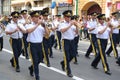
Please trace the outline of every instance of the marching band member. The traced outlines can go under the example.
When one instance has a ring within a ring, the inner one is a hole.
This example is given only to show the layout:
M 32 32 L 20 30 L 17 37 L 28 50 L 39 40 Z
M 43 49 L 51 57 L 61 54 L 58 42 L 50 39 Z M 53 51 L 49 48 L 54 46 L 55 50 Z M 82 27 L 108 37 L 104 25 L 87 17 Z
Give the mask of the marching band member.
M 39 12 L 38 11 L 34 11 L 30 13 L 30 14 L 32 21 L 30 25 L 29 23 L 29 25 L 26 29 L 26 30 L 28 34 L 27 40 L 30 44 L 31 57 L 32 59 L 31 58 L 32 62 L 32 65 L 29 67 L 30 75 L 33 76 L 33 71 L 35 75 L 35 79 L 38 80 L 40 80 L 39 73 L 39 64 L 42 60 L 42 45 L 44 34 L 48 34 L 48 31 L 44 23 L 42 23 L 39 19 Z
M 2 51 L 3 47 L 3 32 L 5 29 L 5 28 L 4 24 L 0 23 L 0 51 Z
M 25 31 L 24 27 L 20 26 L 22 27 L 18 26 L 18 22 L 19 12 L 15 11 L 11 13 L 12 18 L 11 23 L 8 24 L 5 30 L 6 34 L 10 35 L 10 43 L 13 51 L 13 55 L 12 59 L 10 59 L 11 64 L 14 68 L 15 66 L 16 72 L 20 72 L 19 59 L 18 59 L 21 54 L 22 46 L 22 40 L 23 34 L 21 33 L 26 33 L 26 29 Z
M 48 55 L 49 55 L 49 34 L 45 34 L 43 40 L 43 53 L 45 62 L 48 67 L 50 67 L 50 63 Z M 50 34 L 50 31 L 48 27 L 49 24 L 48 19 L 48 12 L 44 11 L 42 11 L 41 14 L 43 18 L 42 21 L 45 25 L 46 27 L 49 31 Z
M 23 48 L 22 52 L 24 56 L 25 54 L 26 59 L 29 59 L 27 48 L 28 46 L 28 42 L 26 41 L 28 33 L 24 33 L 23 36 Z M 22 17 L 19 21 L 19 23 L 23 24 L 24 28 L 28 22 L 27 18 L 28 20 L 27 10 L 22 10 L 21 13 L 21 17 Z
M 91 64 L 91 65 L 94 69 L 98 69 L 97 66 L 100 61 L 100 59 L 101 59 L 104 71 L 106 74 L 111 75 L 108 63 L 107 62 L 105 51 L 107 46 L 108 39 L 111 32 L 111 28 L 109 27 L 109 23 L 106 25 L 104 21 L 105 16 L 104 18 L 105 15 L 104 14 L 101 14 L 97 16 L 99 24 L 98 24 L 96 37 L 97 37 L 98 51 L 98 52 L 95 57 Z
M 56 27 L 52 20 L 52 18 L 49 18 L 49 23 L 48 27 L 50 31 L 49 40 L 49 53 L 50 51 L 49 56 L 51 58 L 53 58 L 53 52 L 52 48 L 55 41 L 55 33 Z
M 119 31 L 118 26 L 120 25 L 118 20 L 117 17 L 117 12 L 113 12 L 115 13 L 112 13 L 112 17 L 111 22 L 110 22 L 113 27 L 112 26 L 113 30 L 111 36 L 110 34 L 111 45 L 108 49 L 106 53 L 109 57 L 110 55 L 110 54 L 112 51 L 113 50 L 114 55 L 117 60 L 118 56 L 118 52 L 117 47 L 116 49 L 118 42 L 119 44 Z
M 78 64 L 77 57 L 78 55 L 79 57 L 77 49 L 78 48 L 79 36 L 79 31 L 78 31 L 80 27 L 78 27 L 79 25 L 78 24 L 78 20 L 79 16 L 77 15 L 73 15 L 71 18 L 71 22 L 72 20 L 76 22 L 77 25 L 73 25 L 74 27 L 75 32 L 74 33 L 74 40 L 75 46 L 74 44 L 75 50 L 75 52 L 73 52 L 77 55 L 74 57 L 74 64 Z
M 57 46 L 60 51 L 61 49 L 61 33 L 58 29 L 61 22 L 61 15 L 56 15 L 56 20 L 53 22 L 57 28 L 56 30 L 55 37 L 56 39 L 54 43 L 54 47 L 56 50 Z
M 89 56 L 92 51 L 94 52 L 94 55 L 96 55 L 97 44 L 97 40 L 96 36 L 97 32 L 96 33 L 97 21 L 96 19 L 97 13 L 93 12 L 92 14 L 91 12 L 91 19 L 87 22 L 87 26 L 90 40 L 90 44 L 88 49 L 87 50 L 86 54 L 85 55 L 86 58 L 91 58 Z
M 76 53 L 73 52 L 75 52 L 75 48 L 74 45 L 75 47 L 74 40 L 75 34 L 74 34 L 76 30 L 74 27 L 76 26 L 72 26 L 76 23 L 73 21 L 71 21 L 72 11 L 70 10 L 66 10 L 68 11 L 64 11 L 63 13 L 65 21 L 64 22 L 60 24 L 60 26 L 59 30 L 61 31 L 62 35 L 62 43 L 64 55 L 64 60 L 60 62 L 62 67 L 63 72 L 65 69 L 68 77 L 73 77 L 71 70 L 70 65 L 71 60 L 76 56 Z

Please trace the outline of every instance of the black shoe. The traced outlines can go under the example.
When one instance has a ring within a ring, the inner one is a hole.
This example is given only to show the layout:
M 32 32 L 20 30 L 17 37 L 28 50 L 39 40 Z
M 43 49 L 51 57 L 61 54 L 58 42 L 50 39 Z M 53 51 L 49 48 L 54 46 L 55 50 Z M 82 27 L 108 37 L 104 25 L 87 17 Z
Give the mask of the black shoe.
M 65 63 L 60 62 L 62 63 L 60 63 L 63 71 L 65 71 L 64 64 Z
M 120 65 L 119 61 L 116 61 L 116 62 L 120 67 Z
M 12 67 L 16 67 L 14 65 L 13 59 L 11 59 L 10 62 Z
M 111 55 L 109 54 L 106 55 L 109 57 L 111 57 Z
M 73 63 L 77 65 L 78 63 L 79 62 L 75 62 Z
M 40 80 L 39 77 L 36 77 L 36 80 Z
M 72 77 L 74 76 L 70 73 L 71 74 L 67 74 L 68 77 Z
M 47 67 L 50 67 L 50 64 L 47 64 Z
M 106 71 L 105 74 L 110 75 L 111 75 L 111 72 L 110 71 Z
M 50 58 L 55 58 L 52 56 L 50 56 Z
M 55 47 L 54 45 L 54 49 L 57 49 L 56 45 Z
M 44 63 L 43 59 L 42 61 L 41 59 L 40 63 Z
M 79 57 L 79 54 L 75 55 L 78 57 Z
M 97 66 L 90 65 L 93 67 L 91 68 L 98 69 L 100 68 L 95 67 Z
M 90 57 L 85 55 L 86 58 L 89 59 L 90 59 Z
M 29 59 L 28 55 L 27 57 L 26 55 L 26 59 Z
M 16 72 L 20 72 L 20 68 L 16 68 Z
M 35 76 L 33 74 L 33 70 L 32 66 L 28 68 L 29 70 L 30 76 Z
M 118 59 L 118 55 L 117 57 L 114 58 L 117 59 Z
M 1 52 L 3 50 L 1 49 L 0 49 Z

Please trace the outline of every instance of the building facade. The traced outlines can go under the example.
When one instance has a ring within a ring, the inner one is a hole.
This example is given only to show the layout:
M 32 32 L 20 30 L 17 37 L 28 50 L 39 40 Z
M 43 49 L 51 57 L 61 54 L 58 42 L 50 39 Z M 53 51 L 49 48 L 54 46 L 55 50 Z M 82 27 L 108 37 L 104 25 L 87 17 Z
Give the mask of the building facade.
M 50 7 L 51 3 L 51 0 L 12 0 L 11 4 L 12 3 L 11 5 L 12 11 L 17 10 L 15 11 L 19 11 L 25 9 L 26 9 L 30 11 L 31 10 L 42 10 L 44 8 Z
M 11 6 L 10 8 L 11 4 L 11 0 L 0 0 L 0 14 L 3 15 L 9 15 L 11 10 Z
M 83 15 L 88 15 L 93 12 L 102 13 L 108 14 L 108 15 L 112 12 L 114 12 L 120 10 L 120 0 L 79 0 L 78 3 L 79 7 L 78 5 L 78 13 L 82 15 L 85 14 Z
M 72 3 L 73 0 L 12 0 L 11 5 L 11 11 L 16 11 L 14 10 L 19 11 L 25 9 L 30 10 L 28 11 L 33 10 L 41 10 L 45 8 L 49 8 L 49 12 L 54 15 L 59 14 L 61 14 L 63 11 L 68 9 L 73 10 L 73 1 Z M 53 9 L 52 10 L 51 5 L 53 1 L 57 2 L 56 3 L 56 7 Z
M 12 2 L 11 6 L 12 10 L 18 10 L 18 11 L 23 9 L 32 10 L 42 10 L 42 9 L 47 7 L 49 8 L 49 12 L 53 15 L 60 14 L 62 14 L 63 11 L 68 10 L 72 10 L 73 12 L 73 14 L 84 15 L 88 15 L 93 12 L 102 13 L 104 13 L 108 15 L 108 17 L 110 13 L 116 11 L 120 10 L 120 1 L 118 0 L 12 0 Z M 51 8 L 52 1 L 53 2 L 57 3 L 56 4 L 55 8 Z

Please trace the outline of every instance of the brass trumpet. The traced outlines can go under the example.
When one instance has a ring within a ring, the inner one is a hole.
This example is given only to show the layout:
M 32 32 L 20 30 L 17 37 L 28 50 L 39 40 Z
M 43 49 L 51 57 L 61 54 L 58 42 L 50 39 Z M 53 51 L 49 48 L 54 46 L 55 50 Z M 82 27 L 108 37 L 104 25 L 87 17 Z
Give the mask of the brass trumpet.
M 119 28 L 120 30 L 120 25 L 116 28 Z
M 0 20 L 0 22 L 4 21 L 6 17 L 4 15 Z

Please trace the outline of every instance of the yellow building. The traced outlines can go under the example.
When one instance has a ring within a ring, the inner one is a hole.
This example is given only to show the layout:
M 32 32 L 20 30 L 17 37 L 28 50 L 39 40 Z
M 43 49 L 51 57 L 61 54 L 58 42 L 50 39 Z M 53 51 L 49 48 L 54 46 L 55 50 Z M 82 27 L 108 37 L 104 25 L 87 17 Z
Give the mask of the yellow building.
M 120 10 L 120 0 L 79 0 L 78 3 L 79 7 L 78 5 L 78 10 L 79 12 L 77 13 L 82 14 L 90 14 L 92 12 L 105 13 L 106 13 L 107 9 L 106 8 L 110 9 L 110 12 L 114 12 L 115 11 Z

